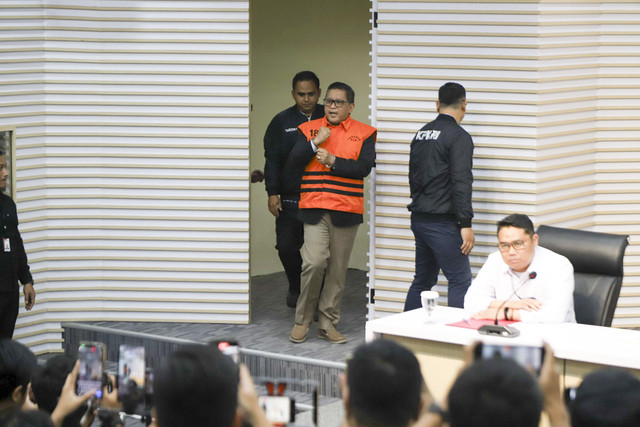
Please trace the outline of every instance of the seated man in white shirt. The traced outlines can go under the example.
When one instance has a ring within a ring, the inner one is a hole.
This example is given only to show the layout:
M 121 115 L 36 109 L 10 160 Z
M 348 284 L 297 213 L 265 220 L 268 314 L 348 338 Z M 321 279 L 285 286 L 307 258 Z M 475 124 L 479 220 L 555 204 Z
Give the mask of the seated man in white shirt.
M 477 319 L 504 319 L 535 323 L 545 323 L 576 322 L 573 299 L 574 283 L 573 267 L 567 258 L 542 247 L 538 246 L 538 236 L 534 231 L 533 223 L 525 214 L 511 214 L 498 223 L 498 251 L 490 255 L 466 293 L 464 307 L 467 312 L 475 313 L 471 317 Z

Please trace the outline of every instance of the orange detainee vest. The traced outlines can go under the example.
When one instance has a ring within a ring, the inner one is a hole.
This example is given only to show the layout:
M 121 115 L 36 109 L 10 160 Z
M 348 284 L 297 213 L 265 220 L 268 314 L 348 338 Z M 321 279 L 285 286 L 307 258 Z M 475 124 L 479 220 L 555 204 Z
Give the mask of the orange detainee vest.
M 319 163 L 315 155 L 312 160 L 306 167 L 301 181 L 299 209 L 312 209 L 316 208 L 360 214 L 364 214 L 364 180 L 339 177 L 335 175 L 333 170 Z M 320 127 L 329 127 L 332 135 L 318 148 L 323 148 L 337 157 L 356 160 L 358 159 L 363 143 L 366 139 L 376 132 L 375 128 L 355 120 L 349 117 L 337 126 L 330 125 L 324 116 L 323 118 L 303 123 L 298 128 L 306 137 L 309 142 L 317 133 Z

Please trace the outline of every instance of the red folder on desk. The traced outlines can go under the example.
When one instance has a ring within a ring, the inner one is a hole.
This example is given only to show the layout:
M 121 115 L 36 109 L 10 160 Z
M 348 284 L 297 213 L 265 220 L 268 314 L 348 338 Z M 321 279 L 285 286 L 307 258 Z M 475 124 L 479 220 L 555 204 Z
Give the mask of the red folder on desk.
M 473 329 L 478 330 L 481 326 L 489 324 L 494 324 L 494 321 L 489 319 L 468 319 L 469 324 L 464 320 L 448 324 L 446 325 L 449 326 L 461 327 L 464 328 Z M 510 320 L 499 320 L 497 325 L 510 325 L 514 323 L 518 323 L 518 321 Z

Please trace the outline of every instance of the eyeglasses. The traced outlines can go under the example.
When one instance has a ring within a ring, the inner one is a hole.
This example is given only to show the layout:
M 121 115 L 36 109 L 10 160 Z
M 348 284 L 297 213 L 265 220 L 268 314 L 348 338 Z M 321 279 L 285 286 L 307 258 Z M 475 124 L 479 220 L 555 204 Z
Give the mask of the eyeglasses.
M 518 251 L 522 250 L 526 247 L 527 241 L 519 240 L 517 240 L 511 243 L 499 243 L 498 246 L 500 252 L 508 252 L 512 246 L 514 250 Z
M 328 107 L 332 105 L 333 103 L 337 108 L 341 108 L 347 101 L 346 100 L 342 100 L 336 99 L 337 100 L 326 98 L 324 100 L 324 105 Z

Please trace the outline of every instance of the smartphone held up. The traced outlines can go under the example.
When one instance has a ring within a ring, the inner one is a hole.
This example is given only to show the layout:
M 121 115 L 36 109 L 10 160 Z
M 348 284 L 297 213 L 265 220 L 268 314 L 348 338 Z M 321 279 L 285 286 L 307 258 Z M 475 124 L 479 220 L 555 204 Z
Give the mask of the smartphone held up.
M 76 385 L 76 390 L 78 395 L 82 395 L 90 391 L 95 390 L 95 398 L 102 398 L 102 382 L 104 369 L 105 353 L 105 345 L 100 342 L 81 342 L 78 348 L 78 359 L 80 363 Z
M 123 408 L 125 412 L 130 413 L 134 412 L 139 404 L 143 403 L 144 399 L 146 376 L 145 349 L 144 346 L 119 345 L 118 372 L 118 398 L 123 404 Z
M 535 374 L 539 376 L 543 363 L 545 354 L 545 350 L 543 346 L 509 345 L 498 345 L 494 344 L 478 343 L 474 351 L 474 357 L 476 360 L 494 358 L 502 359 L 507 358 L 512 359 L 525 368 Z

